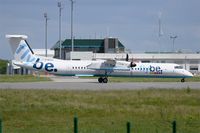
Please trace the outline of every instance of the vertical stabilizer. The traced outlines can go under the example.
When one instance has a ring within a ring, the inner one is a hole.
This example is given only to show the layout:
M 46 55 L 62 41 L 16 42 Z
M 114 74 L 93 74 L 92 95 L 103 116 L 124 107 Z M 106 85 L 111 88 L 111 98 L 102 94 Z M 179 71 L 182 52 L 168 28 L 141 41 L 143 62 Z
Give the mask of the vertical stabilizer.
M 35 61 L 36 59 L 32 50 L 26 41 L 27 37 L 26 35 L 6 35 L 6 38 L 8 38 L 10 46 L 11 46 L 12 52 L 14 56 L 14 58 L 16 61 L 31 62 Z

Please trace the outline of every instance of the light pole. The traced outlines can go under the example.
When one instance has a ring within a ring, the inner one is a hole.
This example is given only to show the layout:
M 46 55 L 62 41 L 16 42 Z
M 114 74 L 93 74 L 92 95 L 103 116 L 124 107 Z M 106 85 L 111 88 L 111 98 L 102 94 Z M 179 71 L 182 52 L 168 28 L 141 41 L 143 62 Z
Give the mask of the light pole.
M 47 22 L 49 18 L 48 19 L 47 13 L 44 13 L 45 23 L 45 55 L 47 58 Z
M 70 0 L 71 2 L 71 43 L 72 47 L 71 50 L 73 53 L 74 49 L 74 42 L 73 29 L 73 8 L 74 0 Z
M 174 49 L 174 45 L 175 39 L 179 36 L 170 36 L 170 40 L 171 38 L 173 42 L 173 52 L 175 52 Z
M 60 47 L 59 51 L 60 49 L 59 55 L 60 60 L 62 58 L 61 55 L 61 13 L 62 7 L 61 2 L 58 2 L 59 12 L 59 49 Z

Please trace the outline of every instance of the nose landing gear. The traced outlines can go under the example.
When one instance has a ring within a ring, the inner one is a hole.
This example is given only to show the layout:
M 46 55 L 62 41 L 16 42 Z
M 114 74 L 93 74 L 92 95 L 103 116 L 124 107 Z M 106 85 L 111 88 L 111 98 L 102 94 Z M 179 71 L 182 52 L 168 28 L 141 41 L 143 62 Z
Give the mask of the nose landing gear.
M 100 77 L 99 79 L 98 77 L 98 82 L 101 83 L 107 83 L 108 82 L 108 78 L 106 77 Z
M 185 82 L 185 78 L 183 78 L 182 77 L 181 82 Z

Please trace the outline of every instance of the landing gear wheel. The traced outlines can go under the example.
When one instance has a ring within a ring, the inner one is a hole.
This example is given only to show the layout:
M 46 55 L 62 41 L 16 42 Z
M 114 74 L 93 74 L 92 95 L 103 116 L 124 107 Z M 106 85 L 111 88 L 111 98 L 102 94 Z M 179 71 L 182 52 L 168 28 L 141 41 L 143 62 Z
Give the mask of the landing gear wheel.
M 100 77 L 99 79 L 98 77 L 98 82 L 101 83 L 107 83 L 108 82 L 108 78 L 106 77 Z
M 103 82 L 103 78 L 101 76 L 99 79 L 98 77 L 98 82 L 101 83 Z
M 181 82 L 185 82 L 185 79 L 183 78 L 182 77 Z
M 105 77 L 104 79 L 103 77 L 103 83 L 107 83 L 108 81 L 109 80 Z

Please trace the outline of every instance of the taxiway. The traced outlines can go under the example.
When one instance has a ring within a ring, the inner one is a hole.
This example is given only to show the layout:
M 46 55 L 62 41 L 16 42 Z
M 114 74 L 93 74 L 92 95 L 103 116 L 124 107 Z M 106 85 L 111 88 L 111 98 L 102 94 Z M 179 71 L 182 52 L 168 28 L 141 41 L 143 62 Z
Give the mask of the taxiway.
M 126 82 L 120 83 L 106 83 L 108 84 L 93 82 L 34 82 L 26 83 L 22 82 L 24 83 L 0 83 L 0 89 L 57 89 L 76 90 L 121 90 L 125 89 L 129 90 L 144 89 L 182 89 L 186 88 L 195 89 L 200 89 L 200 83 L 198 82 L 187 82 L 183 83 L 175 82 L 135 82 L 129 83 L 131 82 L 124 83 Z

